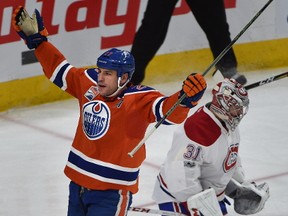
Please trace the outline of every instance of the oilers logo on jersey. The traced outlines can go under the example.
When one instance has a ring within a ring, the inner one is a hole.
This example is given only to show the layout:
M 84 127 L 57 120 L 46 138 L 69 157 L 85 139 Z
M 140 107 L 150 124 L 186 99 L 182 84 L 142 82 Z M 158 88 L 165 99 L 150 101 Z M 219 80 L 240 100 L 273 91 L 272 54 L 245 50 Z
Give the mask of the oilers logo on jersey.
M 96 100 L 97 101 L 92 101 L 87 103 L 83 105 L 82 114 L 82 127 L 85 134 L 90 140 L 96 140 L 104 136 L 107 132 L 109 128 L 110 120 L 111 114 L 110 116 L 110 111 L 108 107 L 104 102 Z

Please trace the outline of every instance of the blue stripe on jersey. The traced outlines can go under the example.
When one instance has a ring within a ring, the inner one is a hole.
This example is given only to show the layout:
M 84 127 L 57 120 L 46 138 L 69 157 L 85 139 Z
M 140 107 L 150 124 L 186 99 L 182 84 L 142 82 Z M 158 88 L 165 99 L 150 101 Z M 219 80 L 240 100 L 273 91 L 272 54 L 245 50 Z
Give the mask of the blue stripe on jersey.
M 162 116 L 160 110 L 162 106 L 161 106 L 165 98 L 166 97 L 164 97 L 160 99 L 157 103 L 155 107 L 155 112 L 157 120 L 157 122 L 159 122 L 163 116 L 163 114 Z M 163 124 L 166 125 L 172 125 L 172 124 L 166 121 L 164 121 Z
M 102 165 L 90 162 L 87 161 L 82 158 L 73 152 L 71 150 L 68 159 L 68 161 L 76 166 L 81 169 L 93 174 L 98 175 L 105 178 L 120 180 L 127 181 L 134 181 L 138 178 L 139 172 L 139 168 L 138 170 L 133 172 L 117 170 L 109 167 L 106 167 Z
M 70 64 L 68 63 L 64 65 L 63 65 L 57 73 L 57 74 L 54 80 L 53 79 L 53 83 L 59 87 L 60 88 L 64 87 L 63 86 L 63 75 L 66 69 Z

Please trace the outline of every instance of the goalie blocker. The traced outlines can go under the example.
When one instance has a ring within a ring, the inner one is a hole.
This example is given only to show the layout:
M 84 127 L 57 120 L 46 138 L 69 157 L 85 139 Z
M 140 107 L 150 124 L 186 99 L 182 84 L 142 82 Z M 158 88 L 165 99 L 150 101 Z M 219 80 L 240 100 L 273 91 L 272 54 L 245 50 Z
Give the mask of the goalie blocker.
M 245 182 L 241 184 L 235 180 L 231 179 L 225 190 L 226 195 L 234 200 L 234 209 L 238 214 L 247 215 L 254 214 L 262 210 L 263 209 L 266 202 L 270 196 L 268 183 L 265 183 L 265 182 L 257 186 L 255 183 Z

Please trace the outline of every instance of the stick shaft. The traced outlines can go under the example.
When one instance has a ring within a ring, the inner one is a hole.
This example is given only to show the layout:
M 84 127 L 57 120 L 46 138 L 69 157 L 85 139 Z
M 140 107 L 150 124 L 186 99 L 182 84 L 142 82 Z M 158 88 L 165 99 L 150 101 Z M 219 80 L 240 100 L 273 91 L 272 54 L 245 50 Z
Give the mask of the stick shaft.
M 251 25 L 263 12 L 269 5 L 273 0 L 269 0 L 256 14 L 250 21 L 239 33 L 227 46 L 215 59 L 208 68 L 204 71 L 202 75 L 205 76 L 213 66 L 215 66 L 218 62 L 228 51 L 239 38 Z M 153 132 L 158 128 L 177 107 L 185 98 L 187 94 L 183 94 L 177 101 L 167 112 L 157 123 L 154 127 L 154 128 Z M 127 154 L 131 157 L 135 156 L 134 155 L 141 147 L 150 136 L 153 133 L 149 133 L 149 136 L 145 136 L 135 147 L 132 151 Z
M 127 154 L 131 157 L 135 156 L 134 155 L 141 147 L 145 142 L 152 134 L 157 129 L 156 126 L 156 124 L 146 135 L 133 150 Z M 140 144 L 141 142 L 141 146 Z
M 138 212 L 143 213 L 148 213 L 161 215 L 174 216 L 187 216 L 187 215 L 180 213 L 170 211 L 166 211 L 154 209 L 144 208 L 138 207 L 140 208 L 136 207 L 130 207 L 129 210 L 130 211 Z
M 250 21 L 235 37 L 227 46 L 214 60 L 208 68 L 204 71 L 202 75 L 204 76 L 209 72 L 211 68 L 215 66 L 231 48 L 234 44 L 244 33 L 252 24 L 263 12 L 269 5 L 274 0 L 269 0 L 255 15 Z
M 247 90 L 257 87 L 267 84 L 272 82 L 283 78 L 288 77 L 288 72 L 284 72 L 284 73 L 277 75 L 267 78 L 264 80 L 253 83 L 246 86 L 245 87 L 246 91 Z

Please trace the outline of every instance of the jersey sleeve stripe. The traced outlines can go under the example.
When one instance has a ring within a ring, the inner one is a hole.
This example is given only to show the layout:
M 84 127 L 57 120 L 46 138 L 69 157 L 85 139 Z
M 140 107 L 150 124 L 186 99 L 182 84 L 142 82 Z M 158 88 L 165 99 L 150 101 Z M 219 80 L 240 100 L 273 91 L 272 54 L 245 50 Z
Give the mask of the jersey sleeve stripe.
M 63 87 L 62 85 L 61 89 L 65 91 L 67 88 L 67 84 L 66 77 L 68 73 L 72 67 L 73 66 L 69 65 L 64 72 L 62 76 Z
M 53 82 L 57 75 L 59 70 L 64 66 L 67 64 L 70 64 L 66 61 L 68 60 L 65 60 L 63 61 L 57 66 L 53 72 L 51 77 L 50 78 L 51 81 Z
M 162 97 L 158 99 L 154 102 L 155 111 L 154 111 L 157 121 L 157 122 L 161 120 L 164 115 L 163 112 L 163 104 L 165 97 Z M 168 125 L 172 125 L 173 123 L 167 120 L 167 119 L 161 124 Z
M 66 78 L 68 72 L 72 67 L 66 60 L 62 62 L 61 62 L 58 66 L 54 71 L 50 79 L 53 83 L 63 90 L 65 91 L 67 89 L 67 85 Z

